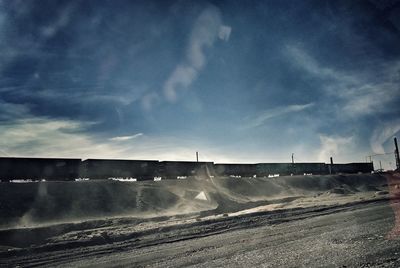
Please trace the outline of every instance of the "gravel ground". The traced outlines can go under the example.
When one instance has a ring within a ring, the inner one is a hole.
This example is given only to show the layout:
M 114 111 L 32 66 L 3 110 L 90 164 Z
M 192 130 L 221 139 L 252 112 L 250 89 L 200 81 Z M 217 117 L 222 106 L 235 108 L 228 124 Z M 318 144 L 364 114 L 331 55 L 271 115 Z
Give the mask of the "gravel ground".
M 340 267 L 400 267 L 400 240 L 386 238 L 394 223 L 394 215 L 387 199 L 380 199 L 341 205 L 254 213 L 232 217 L 221 217 L 213 219 L 190 221 L 170 226 L 156 226 L 152 229 L 138 232 L 121 232 L 119 236 L 105 227 L 85 230 L 86 234 L 100 232 L 100 236 L 94 235 L 91 240 L 73 240 L 55 243 L 48 242 L 40 245 L 32 245 L 28 248 L 0 252 L 0 266 L 44 266 L 53 267 L 57 266 L 72 267 L 88 266 L 105 267 L 120 266 L 180 267 L 184 266 L 205 267 L 239 267 L 248 266 L 271 267 L 319 267 L 323 266 Z M 113 230 L 122 230 L 127 227 L 122 223 L 114 222 Z

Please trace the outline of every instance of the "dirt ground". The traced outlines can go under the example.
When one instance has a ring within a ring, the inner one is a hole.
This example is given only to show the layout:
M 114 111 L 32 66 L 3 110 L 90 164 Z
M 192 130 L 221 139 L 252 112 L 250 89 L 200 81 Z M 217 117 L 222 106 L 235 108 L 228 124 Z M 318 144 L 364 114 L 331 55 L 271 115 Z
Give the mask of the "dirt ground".
M 267 179 L 217 179 L 206 181 L 162 182 L 165 184 L 128 184 L 132 188 L 124 191 L 139 192 L 139 188 L 153 189 L 150 193 L 162 192 L 162 196 L 176 196 L 169 199 L 173 206 L 168 205 L 156 196 L 134 196 L 136 213 L 119 216 L 115 214 L 84 219 L 79 221 L 70 221 L 65 217 L 53 217 L 53 221 L 44 221 L 49 217 L 36 217 L 36 222 L 30 222 L 31 226 L 10 225 L 17 220 L 6 220 L 9 225 L 0 230 L 0 266 L 44 266 L 51 267 L 62 266 L 72 267 L 99 266 L 103 267 L 120 266 L 178 267 L 183 266 L 208 267 L 241 267 L 249 265 L 267 267 L 319 267 L 323 266 L 342 267 L 398 267 L 400 263 L 400 242 L 397 230 L 397 199 L 393 199 L 392 191 L 385 176 L 375 175 L 353 175 L 349 176 L 307 176 Z M 182 213 L 173 213 L 184 200 L 191 200 L 192 211 L 187 205 Z M 93 184 L 75 184 L 68 187 L 83 187 Z M 51 187 L 47 187 L 47 195 L 53 196 Z M 138 204 L 142 204 L 140 213 L 147 209 L 145 214 L 138 213 Z M 114 204 L 120 206 L 119 201 L 113 200 Z M 41 195 L 42 202 L 48 197 Z M 14 196 L 14 201 L 22 196 Z M 27 188 L 26 192 L 35 193 Z

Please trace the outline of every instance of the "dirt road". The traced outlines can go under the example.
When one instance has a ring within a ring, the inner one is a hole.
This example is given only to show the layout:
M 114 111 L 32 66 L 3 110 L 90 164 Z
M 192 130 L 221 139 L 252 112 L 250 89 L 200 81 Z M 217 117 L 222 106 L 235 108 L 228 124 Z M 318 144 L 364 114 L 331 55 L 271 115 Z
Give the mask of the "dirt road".
M 376 200 L 345 205 L 288 210 L 277 212 L 264 212 L 232 217 L 211 218 L 168 226 L 160 226 L 140 232 L 127 233 L 116 235 L 105 227 L 102 236 L 86 241 L 66 240 L 62 243 L 48 243 L 17 251 L 2 252 L 0 256 L 0 265 L 11 266 L 94 266 L 99 267 L 128 266 L 177 267 L 185 266 L 206 267 L 262 266 L 267 267 L 311 267 L 331 266 L 336 267 L 398 267 L 400 263 L 400 239 L 389 240 L 385 237 L 394 225 L 393 212 L 387 200 Z M 99 232 L 100 228 L 84 231 L 87 232 Z M 112 227 L 120 230 L 125 227 L 121 225 Z

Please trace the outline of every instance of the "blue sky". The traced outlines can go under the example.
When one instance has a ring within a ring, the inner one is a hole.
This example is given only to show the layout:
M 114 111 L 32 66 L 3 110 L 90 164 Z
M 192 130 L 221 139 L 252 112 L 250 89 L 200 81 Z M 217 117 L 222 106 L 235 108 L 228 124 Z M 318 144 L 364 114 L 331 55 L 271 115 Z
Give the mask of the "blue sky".
M 36 1 L 0 1 L 0 154 L 12 156 L 46 156 L 181 160 L 194 160 L 196 151 L 200 151 L 200 159 L 218 162 L 288 162 L 293 152 L 297 161 L 329 161 L 329 155 L 339 162 L 364 161 L 366 155 L 393 151 L 392 138 L 400 132 L 400 5 L 394 1 Z

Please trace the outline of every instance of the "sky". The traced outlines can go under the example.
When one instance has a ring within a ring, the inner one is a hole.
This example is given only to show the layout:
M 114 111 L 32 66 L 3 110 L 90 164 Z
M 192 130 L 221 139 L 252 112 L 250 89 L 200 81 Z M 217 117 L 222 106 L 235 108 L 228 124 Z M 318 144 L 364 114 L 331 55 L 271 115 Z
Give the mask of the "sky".
M 195 152 L 199 151 L 200 160 L 218 162 L 290 162 L 292 153 L 296 162 L 328 162 L 331 155 L 336 162 L 363 162 L 368 155 L 394 152 L 393 137 L 400 134 L 400 1 L 357 1 L 288 1 L 91 1 L 62 1 L 0 0 L 0 156 L 151 159 L 164 160 L 195 160 Z M 386 168 L 394 167 L 394 155 L 388 155 L 383 162 Z

